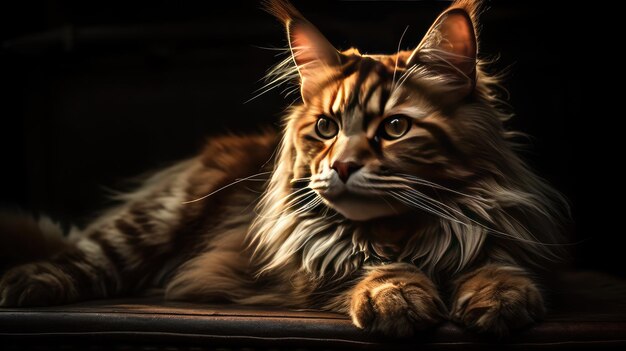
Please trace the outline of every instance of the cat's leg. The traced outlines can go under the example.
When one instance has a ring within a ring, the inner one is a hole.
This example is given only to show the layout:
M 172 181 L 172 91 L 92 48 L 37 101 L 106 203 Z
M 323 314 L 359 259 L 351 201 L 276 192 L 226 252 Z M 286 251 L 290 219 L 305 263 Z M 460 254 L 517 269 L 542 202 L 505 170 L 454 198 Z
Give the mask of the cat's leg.
M 120 274 L 116 268 L 116 264 L 103 252 L 99 243 L 82 239 L 76 247 L 63 252 L 50 259 L 23 264 L 12 268 L 5 272 L 0 280 L 0 306 L 33 306 L 63 304 L 83 299 L 109 296 L 114 295 L 121 283 Z
M 258 172 L 271 156 L 275 146 L 276 136 L 270 132 L 251 136 L 228 136 L 212 139 L 200 156 L 177 164 L 156 174 L 145 181 L 140 189 L 124 197 L 125 203 L 103 216 L 87 228 L 71 247 L 48 260 L 17 266 L 4 273 L 0 278 L 0 306 L 16 306 L 62 304 L 85 299 L 111 297 L 140 291 L 152 283 L 155 277 L 164 272 L 168 260 L 191 255 L 191 251 L 202 245 L 207 245 L 213 238 L 208 235 L 224 218 L 232 219 L 250 208 L 259 194 L 227 186 L 237 179 L 247 177 Z
M 433 282 L 427 276 L 414 266 L 409 264 L 397 263 L 369 269 L 364 277 L 350 292 L 349 313 L 354 324 L 360 328 L 390 336 L 411 336 L 417 331 L 425 329 L 440 322 L 446 314 L 446 309 Z
M 126 203 L 104 215 L 84 231 L 72 238 L 73 242 L 65 249 L 49 259 L 25 264 L 11 268 L 0 277 L 0 306 L 20 306 L 62 304 L 86 299 L 110 297 L 137 290 L 146 285 L 156 272 L 162 269 L 166 257 L 175 249 L 179 241 L 174 235 L 184 229 L 181 225 L 184 213 L 183 202 L 187 200 L 188 174 L 195 171 L 193 165 L 185 162 L 161 172 L 149 179 L 140 190 L 128 196 Z
M 453 320 L 475 331 L 505 335 L 511 331 L 528 325 L 542 318 L 546 314 L 542 295 L 537 285 L 526 271 L 516 266 L 507 265 L 489 264 L 461 277 L 457 282 L 451 314 Z
M 247 227 L 247 222 L 243 221 L 242 225 L 227 229 L 223 228 L 216 230 L 220 232 L 217 236 L 205 250 L 183 264 L 173 277 L 167 283 L 165 287 L 165 299 L 176 300 L 203 302 L 222 300 L 232 301 L 254 293 L 247 288 L 252 285 L 249 270 L 249 257 L 244 246 L 244 239 Z
M 136 202 L 122 209 L 119 213 L 106 216 L 100 220 L 100 224 L 93 226 L 65 250 L 47 260 L 29 263 L 14 267 L 3 274 L 0 280 L 0 306 L 20 306 L 62 304 L 86 299 L 110 297 L 139 288 L 147 283 L 149 278 L 162 267 L 163 259 L 172 248 L 174 230 L 178 222 L 176 218 L 178 209 L 168 208 L 166 197 L 171 197 L 170 202 L 176 200 L 178 195 L 161 193 L 148 202 Z M 143 208 L 149 203 L 149 208 Z M 181 202 L 182 197 L 176 201 Z

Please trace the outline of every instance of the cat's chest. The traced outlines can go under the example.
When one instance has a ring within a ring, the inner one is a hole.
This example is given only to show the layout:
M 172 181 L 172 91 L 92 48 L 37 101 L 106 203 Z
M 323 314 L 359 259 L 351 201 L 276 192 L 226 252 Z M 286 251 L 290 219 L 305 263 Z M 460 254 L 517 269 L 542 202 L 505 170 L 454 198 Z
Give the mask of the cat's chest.
M 365 224 L 363 224 L 361 229 L 365 235 L 369 243 L 371 248 L 380 259 L 386 261 L 394 261 L 400 258 L 411 241 L 414 246 L 416 239 L 424 235 L 422 233 L 428 232 L 429 222 L 422 220 L 416 220 L 416 217 L 410 218 L 406 218 L 399 218 L 383 219 Z

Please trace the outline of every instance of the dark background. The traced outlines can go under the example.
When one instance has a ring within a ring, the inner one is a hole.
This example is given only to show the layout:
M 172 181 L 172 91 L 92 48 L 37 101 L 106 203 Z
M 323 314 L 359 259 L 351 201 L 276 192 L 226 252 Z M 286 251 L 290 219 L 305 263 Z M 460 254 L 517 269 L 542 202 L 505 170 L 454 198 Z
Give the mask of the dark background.
M 0 153 L 1 159 L 0 205 L 44 212 L 65 223 L 84 223 L 107 204 L 107 189 L 126 189 L 125 179 L 168 164 L 197 151 L 208 136 L 229 131 L 250 131 L 277 121 L 284 107 L 292 101 L 274 90 L 248 103 L 266 69 L 278 61 L 277 52 L 259 47 L 285 47 L 282 25 L 260 10 L 257 1 L 216 1 L 69 1 L 51 0 L 40 2 L 17 1 L 0 4 Z M 626 259 L 622 253 L 619 205 L 620 180 L 619 149 L 620 92 L 607 84 L 621 84 L 621 58 L 610 51 L 622 40 L 614 29 L 620 23 L 609 20 L 611 9 L 601 4 L 574 5 L 567 2 L 489 1 L 482 19 L 481 50 L 486 58 L 498 58 L 492 69 L 504 73 L 515 117 L 510 126 L 532 136 L 524 156 L 534 168 L 567 196 L 573 205 L 574 222 L 572 232 L 577 267 L 601 269 L 624 276 Z M 303 13 L 341 50 L 354 45 L 366 53 L 393 52 L 406 25 L 410 25 L 402 46 L 406 49 L 416 45 L 447 1 L 294 1 Z

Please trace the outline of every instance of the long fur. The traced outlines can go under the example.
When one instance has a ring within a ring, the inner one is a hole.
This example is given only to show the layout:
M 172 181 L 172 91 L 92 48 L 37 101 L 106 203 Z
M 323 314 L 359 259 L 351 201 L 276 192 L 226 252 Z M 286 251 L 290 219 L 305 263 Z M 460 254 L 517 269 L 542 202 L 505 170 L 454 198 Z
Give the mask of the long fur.
M 536 175 L 514 151 L 519 146 L 512 140 L 520 135 L 502 128 L 502 123 L 510 118 L 510 114 L 504 112 L 498 93 L 501 89 L 499 77 L 488 73 L 484 62 L 478 61 L 474 103 L 465 106 L 456 113 L 472 117 L 464 126 L 466 134 L 482 135 L 482 145 L 472 145 L 485 151 L 477 163 L 486 176 L 464 190 L 473 196 L 451 197 L 447 205 L 458 211 L 457 222 L 442 218 L 434 225 L 415 233 L 396 260 L 412 262 L 432 276 L 437 272 L 454 273 L 464 271 L 481 255 L 487 253 L 490 259 L 509 262 L 531 267 L 540 267 L 547 261 L 556 261 L 563 257 L 567 242 L 563 235 L 564 219 L 569 218 L 568 202 L 541 178 Z M 249 232 L 250 246 L 255 247 L 255 257 L 260 263 L 259 273 L 280 269 L 296 260 L 301 270 L 319 279 L 326 276 L 330 279 L 348 276 L 367 264 L 383 262 L 387 260 L 375 251 L 372 244 L 364 237 L 358 224 L 350 223 L 331 215 L 322 217 L 306 212 L 297 213 L 288 209 L 289 180 L 294 177 L 295 147 L 293 143 L 293 124 L 300 114 L 299 107 L 294 107 L 285 118 L 284 134 L 273 175 L 258 208 L 259 215 Z M 443 93 L 457 89 L 457 80 L 421 67 L 404 69 L 400 79 Z M 282 84 L 297 77 L 297 69 L 291 60 L 284 60 L 268 73 L 273 84 Z M 273 1 L 269 11 L 286 22 L 292 13 L 284 1 Z M 450 7 L 465 9 L 476 22 L 480 6 L 474 1 L 458 1 Z M 442 55 L 442 52 L 431 52 L 427 55 Z
M 248 136 L 231 135 L 212 139 L 201 154 L 151 176 L 138 191 L 118 197 L 124 203 L 104 214 L 70 241 L 48 238 L 33 221 L 18 220 L 0 240 L 22 233 L 21 243 L 34 240 L 45 247 L 31 250 L 43 260 L 10 269 L 0 280 L 0 305 L 13 306 L 66 303 L 89 298 L 103 298 L 144 291 L 153 285 L 163 288 L 167 299 L 199 301 L 226 300 L 243 304 L 266 304 L 305 308 L 321 308 L 350 314 L 358 327 L 372 326 L 389 335 L 405 335 L 438 321 L 446 311 L 436 289 L 455 290 L 454 314 L 468 326 L 503 333 L 510 327 L 497 313 L 502 306 L 530 306 L 518 310 L 509 308 L 501 313 L 525 316 L 525 322 L 538 319 L 544 309 L 540 292 L 526 270 L 540 270 L 562 257 L 566 241 L 561 227 L 568 217 L 567 201 L 536 174 L 516 154 L 515 134 L 504 127 L 509 117 L 498 97 L 499 77 L 489 74 L 484 61 L 446 49 L 437 21 L 416 51 L 401 51 L 391 55 L 362 55 L 355 48 L 329 55 L 329 42 L 285 0 L 268 1 L 265 8 L 285 24 L 306 26 L 299 36 L 314 35 L 313 45 L 321 43 L 324 55 L 305 55 L 333 61 L 311 66 L 322 69 L 299 70 L 295 57 L 288 57 L 268 72 L 268 79 L 259 94 L 294 81 L 306 82 L 310 100 L 294 104 L 284 117 L 281 137 L 270 131 Z M 313 186 L 313 178 L 330 169 L 332 147 L 348 149 L 352 143 L 321 141 L 305 130 L 319 121 L 322 107 L 345 111 L 344 123 L 358 129 L 355 148 L 380 165 L 359 173 L 371 200 L 378 194 L 395 211 L 390 199 L 410 212 L 356 219 L 342 213 Z M 392 142 L 384 146 L 365 134 L 366 115 L 383 118 L 395 108 L 403 108 L 399 114 L 426 134 Z M 461 0 L 449 7 L 463 20 L 475 25 L 479 7 L 474 1 Z M 463 312 L 484 305 L 493 306 L 483 315 Z M 448 11 L 437 19 L 445 22 Z

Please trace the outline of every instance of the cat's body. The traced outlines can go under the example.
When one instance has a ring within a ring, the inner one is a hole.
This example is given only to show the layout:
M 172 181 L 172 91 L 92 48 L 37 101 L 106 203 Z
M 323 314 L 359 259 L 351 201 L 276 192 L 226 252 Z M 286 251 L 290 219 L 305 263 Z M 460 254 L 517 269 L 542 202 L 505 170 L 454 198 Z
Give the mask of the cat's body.
M 477 43 L 474 35 L 475 4 L 458 1 L 438 19 L 417 49 L 390 55 L 363 56 L 353 49 L 337 53 L 308 21 L 284 1 L 271 1 L 267 8 L 287 25 L 296 71 L 277 70 L 278 75 L 300 74 L 303 103 L 293 107 L 285 119 L 284 133 L 265 132 L 258 135 L 214 138 L 199 156 L 182 162 L 149 178 L 140 189 L 122 197 L 123 204 L 107 213 L 60 247 L 50 258 L 12 268 L 0 279 L 0 306 L 72 303 L 78 300 L 135 294 L 152 287 L 163 288 L 166 299 L 198 301 L 230 301 L 242 304 L 263 304 L 330 310 L 350 314 L 356 326 L 391 335 L 409 335 L 448 317 L 475 330 L 503 333 L 541 318 L 544 311 L 542 296 L 530 273 L 558 256 L 559 222 L 563 214 L 560 196 L 525 166 L 512 150 L 511 135 L 501 124 L 506 117 L 494 107 L 493 83 L 476 62 Z M 37 229 L 27 224 L 23 231 Z

